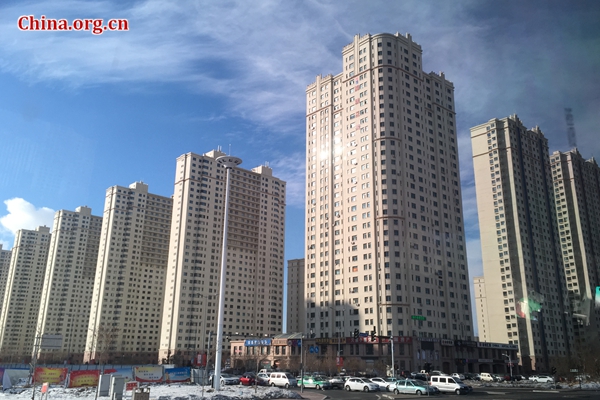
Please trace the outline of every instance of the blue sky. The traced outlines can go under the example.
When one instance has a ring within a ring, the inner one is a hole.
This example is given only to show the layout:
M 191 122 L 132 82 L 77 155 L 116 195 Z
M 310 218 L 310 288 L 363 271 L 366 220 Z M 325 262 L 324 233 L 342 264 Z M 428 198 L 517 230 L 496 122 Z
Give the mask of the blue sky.
M 6 250 L 12 247 L 15 230 L 52 224 L 54 210 L 90 206 L 95 215 L 101 215 L 105 190 L 112 185 L 127 185 L 140 179 L 149 184 L 151 192 L 168 196 L 172 194 L 176 156 L 192 151 L 202 153 L 220 146 L 243 159 L 245 169 L 269 162 L 276 175 L 288 181 L 286 259 L 304 257 L 304 180 L 305 88 L 320 74 L 341 73 L 341 49 L 357 34 L 389 32 L 409 33 L 422 46 L 424 70 L 442 72 L 454 83 L 463 191 L 471 277 L 482 273 L 469 133 L 469 128 L 491 119 L 517 113 L 527 127 L 538 125 L 549 139 L 551 150 L 569 150 L 563 108 L 572 107 L 580 152 L 587 158 L 600 155 L 599 113 L 600 103 L 600 1 L 392 1 L 291 0 L 239 1 L 3 1 L 0 6 L 0 241 Z M 16 24 L 20 15 L 53 18 L 128 18 L 130 31 L 93 35 L 87 31 L 51 32 L 20 31 Z

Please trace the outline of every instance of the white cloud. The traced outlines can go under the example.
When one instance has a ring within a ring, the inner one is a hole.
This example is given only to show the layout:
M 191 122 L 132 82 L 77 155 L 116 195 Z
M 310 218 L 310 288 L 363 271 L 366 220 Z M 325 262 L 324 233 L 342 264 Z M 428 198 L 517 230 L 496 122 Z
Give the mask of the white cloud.
M 42 1 L 0 9 L 0 31 L 4 32 L 0 47 L 0 69 L 20 76 L 30 81 L 62 81 L 69 86 L 78 87 L 109 83 L 180 82 L 194 91 L 221 94 L 230 101 L 230 112 L 261 124 L 275 125 L 304 108 L 303 93 L 307 84 L 321 71 L 314 65 L 336 65 L 340 69 L 339 46 L 327 46 L 336 39 L 328 22 L 334 12 L 323 5 L 307 3 L 297 6 L 292 3 L 268 0 L 257 2 L 238 1 L 222 2 L 168 2 L 149 0 L 124 6 L 120 3 L 77 1 L 60 2 Z M 106 32 L 101 35 L 93 35 L 89 32 L 23 32 L 16 28 L 18 16 L 32 14 L 39 18 L 42 9 L 47 18 L 128 18 L 129 32 Z M 320 37 L 324 29 L 315 26 L 327 27 L 328 34 Z M 313 8 L 320 8 L 317 14 Z M 305 55 L 314 54 L 314 58 Z
M 273 175 L 285 181 L 287 189 L 286 202 L 287 205 L 295 206 L 300 208 L 304 206 L 305 194 L 305 152 L 299 152 L 276 159 L 269 164 L 273 171 Z
M 32 204 L 21 198 L 13 198 L 3 201 L 7 209 L 8 213 L 0 218 L 1 238 L 3 244 L 7 244 L 10 236 L 14 236 L 17 231 L 21 229 L 34 229 L 40 226 L 45 226 L 52 227 L 54 218 L 55 211 L 46 207 L 37 208 Z M 7 245 L 4 249 L 8 249 Z

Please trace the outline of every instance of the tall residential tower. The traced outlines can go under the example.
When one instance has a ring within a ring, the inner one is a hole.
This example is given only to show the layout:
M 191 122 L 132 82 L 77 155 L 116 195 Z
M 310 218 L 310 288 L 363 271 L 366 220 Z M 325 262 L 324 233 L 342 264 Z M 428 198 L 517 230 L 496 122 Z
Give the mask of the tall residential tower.
M 147 183 L 135 182 L 128 187 L 116 186 L 110 187 L 106 192 L 98 259 L 91 302 L 90 314 L 84 360 L 119 363 L 156 363 L 163 305 L 172 207 L 172 198 L 149 193 Z
M 520 361 L 525 371 L 538 370 L 549 371 L 552 361 L 569 355 L 573 332 L 566 313 L 569 309 L 565 293 L 565 281 L 561 263 L 553 187 L 547 140 L 539 128 L 526 129 L 517 115 L 501 119 L 493 119 L 471 129 L 472 146 L 483 263 L 485 292 L 477 296 L 487 299 L 478 306 L 479 318 L 480 323 L 486 323 L 479 330 L 482 340 L 519 345 Z
M 98 248 L 103 218 L 91 215 L 91 209 L 87 207 L 78 207 L 75 211 L 59 210 L 55 214 L 42 292 L 37 325 L 37 330 L 43 334 L 61 334 L 63 338 L 61 349 L 49 350 L 41 349 L 45 361 L 60 362 L 81 363 L 85 349 L 93 288 L 98 254 Z
M 561 249 L 561 262 L 565 272 L 567 290 L 573 316 L 574 338 L 576 343 L 598 343 L 600 330 L 600 168 L 594 159 L 585 160 L 576 148 L 568 152 L 554 152 L 550 158 L 558 225 Z
M 160 360 L 179 363 L 183 360 L 190 360 L 198 354 L 213 351 L 208 341 L 210 332 L 216 332 L 220 273 L 226 176 L 226 170 L 214 161 L 225 154 L 217 149 L 204 154 L 187 153 L 178 158 L 175 177 L 174 204 L 160 344 Z M 285 216 L 285 182 L 273 176 L 271 167 L 260 166 L 249 170 L 233 167 L 231 174 L 228 233 L 227 272 L 228 279 L 225 286 L 224 334 L 230 336 L 270 336 L 282 332 Z M 224 340 L 224 347 L 230 346 Z
M 317 338 L 352 337 L 355 331 L 379 335 L 409 336 L 420 342 L 430 342 L 432 346 L 421 346 L 424 351 L 444 339 L 473 340 L 472 318 L 462 210 L 453 84 L 441 74 L 423 72 L 422 49 L 408 34 L 368 34 L 356 37 L 342 51 L 343 71 L 336 75 L 319 76 L 306 89 L 307 103 L 305 301 L 306 325 L 303 332 L 312 331 Z
M 2 244 L 0 244 L 0 311 L 2 308 L 8 275 L 10 265 L 10 261 L 12 252 L 11 250 L 2 250 Z M 0 327 L 0 333 L 1 331 L 1 325 Z
M 45 272 L 50 241 L 50 228 L 44 226 L 33 230 L 19 230 L 16 234 L 6 284 L 2 309 L 0 313 L 0 354 L 2 358 L 18 362 L 26 362 L 32 355 L 36 339 L 42 334 L 36 329 L 44 276 Z

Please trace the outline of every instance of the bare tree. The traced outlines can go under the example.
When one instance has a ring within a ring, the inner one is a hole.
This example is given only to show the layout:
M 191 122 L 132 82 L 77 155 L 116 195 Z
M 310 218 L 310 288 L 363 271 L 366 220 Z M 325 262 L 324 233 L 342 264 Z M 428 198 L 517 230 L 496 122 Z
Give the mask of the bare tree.
M 327 371 L 327 372 L 330 376 L 334 375 L 334 372 L 337 373 L 337 357 L 334 353 L 330 351 L 320 358 L 321 363 L 320 364 L 320 368 L 319 370 L 324 372 Z
M 376 360 L 374 364 L 374 368 L 378 376 L 387 376 L 387 372 L 388 368 L 391 364 L 391 359 L 390 355 L 385 357 L 381 357 Z
M 114 327 L 101 324 L 93 332 L 93 348 L 94 356 L 100 364 L 106 364 L 110 357 L 111 353 L 116 351 L 116 342 L 119 332 L 119 328 Z
M 366 367 L 366 364 L 364 360 L 357 356 L 353 357 L 348 357 L 344 359 L 344 367 L 347 371 L 355 374 L 360 371 L 364 371 Z

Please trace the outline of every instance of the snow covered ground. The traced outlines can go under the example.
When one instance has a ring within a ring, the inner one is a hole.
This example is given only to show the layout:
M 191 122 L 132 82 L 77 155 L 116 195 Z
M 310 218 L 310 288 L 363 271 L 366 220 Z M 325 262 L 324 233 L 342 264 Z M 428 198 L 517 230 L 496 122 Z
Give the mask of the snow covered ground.
M 534 383 L 530 381 L 508 382 L 491 383 L 489 382 L 465 381 L 465 383 L 472 386 L 476 390 L 480 388 L 503 388 L 512 387 L 538 389 L 554 389 L 554 384 L 546 383 Z M 555 385 L 558 389 L 565 390 L 573 389 L 580 390 L 580 385 L 578 382 L 559 382 Z M 596 382 L 582 382 L 581 389 L 586 390 L 600 390 L 600 383 Z
M 202 393 L 202 386 L 190 384 L 161 384 L 157 385 L 148 386 L 150 391 L 150 399 L 161 400 L 199 400 L 204 398 L 212 400 L 257 400 L 280 399 L 301 399 L 300 395 L 293 391 L 283 389 L 268 387 L 257 387 L 256 393 L 254 388 L 236 385 L 222 387 L 220 391 L 216 392 L 205 386 L 204 395 Z M 47 398 L 49 400 L 74 400 L 95 399 L 95 388 L 75 388 L 67 389 L 58 386 L 54 387 L 50 387 Z M 32 388 L 14 388 L 0 393 L 0 399 L 23 400 L 28 400 L 32 399 Z M 132 395 L 131 390 L 124 395 L 123 400 L 131 399 Z M 35 398 L 41 400 L 40 386 L 36 390 Z M 98 397 L 99 400 L 105 399 L 109 399 L 109 397 Z

